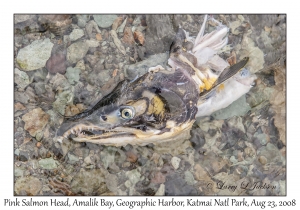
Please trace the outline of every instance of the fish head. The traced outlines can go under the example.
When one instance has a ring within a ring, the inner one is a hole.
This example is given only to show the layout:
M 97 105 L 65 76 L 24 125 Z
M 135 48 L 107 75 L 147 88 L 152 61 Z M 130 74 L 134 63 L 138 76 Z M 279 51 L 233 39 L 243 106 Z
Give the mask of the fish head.
M 88 142 L 100 144 L 119 146 L 129 144 L 147 145 L 146 144 L 170 140 L 181 137 L 185 131 L 189 131 L 195 119 L 195 115 L 197 111 L 194 94 L 187 94 L 186 87 L 181 84 L 177 85 L 161 81 L 157 81 L 162 77 L 156 73 L 157 77 L 147 74 L 136 81 L 132 82 L 125 81 L 119 84 L 111 93 L 104 97 L 91 109 L 83 112 L 65 120 L 57 131 L 57 135 L 80 142 Z M 186 84 L 191 86 L 191 82 Z M 184 86 L 179 89 L 180 86 Z

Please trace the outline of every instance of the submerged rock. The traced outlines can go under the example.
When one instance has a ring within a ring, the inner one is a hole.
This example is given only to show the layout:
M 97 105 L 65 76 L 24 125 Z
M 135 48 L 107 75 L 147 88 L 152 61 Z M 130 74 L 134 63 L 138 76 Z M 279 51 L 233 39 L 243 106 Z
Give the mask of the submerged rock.
M 98 25 L 99 27 L 103 28 L 107 28 L 111 26 L 116 18 L 119 16 L 115 15 L 93 15 L 95 21 Z
M 22 71 L 21 71 L 17 68 L 15 68 L 14 72 L 15 78 L 14 76 L 14 81 L 18 86 L 19 87 L 22 89 L 23 89 L 31 83 L 29 77 L 26 72 Z
M 48 122 L 49 118 L 49 115 L 46 113 L 40 108 L 35 108 L 37 109 L 34 109 L 24 115 L 23 115 L 22 119 L 25 123 L 24 129 L 28 131 L 31 136 L 35 137 L 38 133 L 42 132 L 44 128 Z
M 74 29 L 69 36 L 69 37 L 71 41 L 75 41 L 80 38 L 84 36 L 84 31 L 81 29 Z
M 74 193 L 85 195 L 100 195 L 108 191 L 107 187 L 106 187 L 104 175 L 101 171 L 100 169 L 95 169 L 87 171 L 82 170 L 74 176 L 74 177 L 71 183 L 71 188 Z
M 130 65 L 126 65 L 125 68 L 125 77 L 126 77 L 131 80 L 141 76 L 147 72 L 150 67 L 153 67 L 158 65 L 162 65 L 162 67 L 166 68 L 167 66 L 167 61 L 169 57 L 169 54 L 167 53 L 161 53 L 159 54 L 150 56 L 149 58 L 143 61 Z
M 39 164 L 41 167 L 41 168 L 50 170 L 53 169 L 58 168 L 56 167 L 60 164 L 58 162 L 51 157 L 52 158 L 47 158 L 39 160 Z
M 38 194 L 42 187 L 42 184 L 39 179 L 35 177 L 30 176 L 28 177 L 22 177 L 17 180 L 15 184 L 15 192 L 19 195 L 24 193 L 25 191 L 25 195 L 33 196 Z
M 16 60 L 18 64 L 22 69 L 26 71 L 30 71 L 38 69 L 44 67 L 51 54 L 52 46 L 53 48 L 53 43 L 50 42 L 50 39 L 46 38 L 48 39 L 41 40 L 37 40 L 33 42 L 29 45 L 21 49 L 18 54 Z
M 81 71 L 80 69 L 76 68 L 68 67 L 67 70 L 66 75 L 65 75 L 69 82 L 69 83 L 73 85 L 74 84 L 78 82 L 80 77 L 79 75 Z

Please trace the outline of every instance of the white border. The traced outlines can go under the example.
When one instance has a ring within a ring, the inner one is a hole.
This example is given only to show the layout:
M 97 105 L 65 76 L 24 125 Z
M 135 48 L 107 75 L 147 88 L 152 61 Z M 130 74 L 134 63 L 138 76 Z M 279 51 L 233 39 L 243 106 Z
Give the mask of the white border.
M 1 75 L 0 89 L 1 93 L 1 128 L 0 165 L 1 169 L 0 188 L 0 206 L 4 206 L 4 198 L 16 199 L 13 196 L 13 88 L 13 13 L 124 13 L 128 14 L 133 13 L 208 13 L 237 13 L 241 14 L 246 13 L 286 13 L 287 15 L 287 78 L 287 186 L 287 197 L 255 197 L 259 200 L 290 200 L 295 198 L 299 194 L 300 186 L 298 178 L 300 172 L 298 163 L 299 159 L 300 149 L 298 136 L 299 128 L 299 111 L 300 107 L 299 100 L 299 88 L 295 85 L 299 84 L 299 49 L 299 16 L 298 5 L 286 1 L 264 0 L 253 0 L 249 1 L 233 0 L 227 1 L 223 0 L 205 1 L 167 1 L 155 0 L 147 1 L 137 0 L 87 1 L 69 1 L 53 0 L 49 1 L 33 0 L 25 1 L 17 0 L 1 3 L 0 29 Z M 139 200 L 144 198 L 130 197 L 122 197 L 122 199 L 133 200 Z M 38 197 L 37 200 L 45 200 L 50 198 L 42 197 Z M 186 200 L 187 197 L 176 197 L 180 200 Z M 107 197 L 111 201 L 117 198 Z M 252 197 L 246 197 L 247 200 L 252 200 Z M 210 197 L 203 197 L 207 201 Z M 78 209 L 83 207 L 72 207 Z M 99 209 L 103 207 L 95 207 Z

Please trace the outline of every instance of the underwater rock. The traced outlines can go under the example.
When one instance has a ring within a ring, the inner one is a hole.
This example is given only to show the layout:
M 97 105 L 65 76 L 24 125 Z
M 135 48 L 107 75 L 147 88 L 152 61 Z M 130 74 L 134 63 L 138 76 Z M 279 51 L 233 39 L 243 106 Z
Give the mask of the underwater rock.
M 155 196 L 161 196 L 165 195 L 165 185 L 163 184 L 162 183 L 159 187 L 159 188 L 155 194 Z
M 150 56 L 149 58 L 140 62 L 133 64 L 129 65 L 125 65 L 124 69 L 125 75 L 128 79 L 132 80 L 143 75 L 147 72 L 149 68 L 155 66 L 160 65 L 165 68 L 167 67 L 167 61 L 169 57 L 169 54 L 167 53 L 161 53 L 159 54 Z
M 41 168 L 50 170 L 54 169 L 58 167 L 59 163 L 51 157 L 49 158 L 47 158 L 39 160 L 39 164 L 41 167 Z
M 32 82 L 29 79 L 29 77 L 26 72 L 22 71 L 21 71 L 17 68 L 15 68 L 14 73 L 14 81 L 18 86 L 19 88 L 24 89 L 25 89 L 25 87 L 29 85 Z
M 100 169 L 93 169 L 88 171 L 82 170 L 76 174 L 72 180 L 71 185 L 72 192 L 76 193 L 80 193 L 84 195 L 100 195 L 108 191 L 107 187 L 106 187 L 104 175 L 101 171 Z
M 179 167 L 181 159 L 177 157 L 172 157 L 171 162 L 171 163 L 175 170 L 177 170 Z
M 32 19 L 37 15 L 33 15 L 19 14 L 15 14 L 14 17 L 14 24 L 16 24 L 26 21 L 30 19 Z
M 68 90 L 67 90 L 58 94 L 58 95 L 55 101 L 52 105 L 53 105 L 53 109 L 63 115 L 65 114 L 65 109 L 66 105 L 70 105 L 73 101 L 74 96 L 72 91 Z
M 116 31 L 112 30 L 111 29 L 110 34 L 113 39 L 113 41 L 116 46 L 120 52 L 124 55 L 126 54 L 126 51 L 123 45 L 119 39 L 117 34 Z
M 101 32 L 97 24 L 94 20 L 91 20 L 86 24 L 85 29 L 87 34 L 89 38 L 94 38 L 95 34 L 93 34 L 93 30 L 94 30 L 98 33 L 96 34 L 100 34 L 101 36 Z M 99 40 L 98 38 L 97 40 Z
M 16 194 L 20 195 L 24 190 L 26 194 L 25 195 L 31 196 L 38 195 L 38 194 L 42 187 L 42 184 L 38 178 L 30 176 L 26 177 L 22 177 L 18 179 L 17 180 L 15 184 L 15 188 L 14 189 L 16 193 Z
M 81 29 L 74 29 L 70 34 L 69 36 L 70 40 L 71 41 L 75 41 L 80 38 L 84 36 L 84 31 Z
M 66 57 L 67 52 L 64 46 L 54 45 L 51 55 L 51 56 L 47 62 L 46 65 L 47 71 L 53 74 L 57 73 L 64 74 L 66 70 L 67 66 L 67 62 Z
M 31 136 L 35 137 L 38 133 L 42 132 L 44 128 L 48 122 L 49 118 L 49 115 L 46 113 L 40 108 L 35 108 L 37 109 L 34 109 L 22 116 L 22 119 L 25 123 L 24 129 L 28 131 Z
M 18 64 L 22 69 L 22 70 L 29 71 L 35 70 L 44 67 L 51 54 L 52 46 L 53 48 L 53 43 L 50 42 L 50 39 L 46 38 L 48 39 L 41 40 L 37 40 L 33 42 L 29 45 L 21 49 L 20 50 L 17 56 L 16 60 Z
M 189 185 L 187 185 L 185 180 L 180 177 L 179 175 L 175 174 L 170 177 L 168 177 L 166 182 L 165 185 L 165 195 L 168 196 L 173 196 L 182 195 L 180 196 L 187 195 L 197 195 L 197 190 L 193 187 Z
M 70 45 L 67 49 L 67 61 L 72 64 L 77 62 L 82 59 L 86 55 L 88 51 L 90 46 L 88 42 L 84 41 L 78 41 Z
M 139 183 L 141 175 L 140 172 L 139 173 L 137 169 L 136 169 L 129 171 L 126 172 L 126 176 L 127 176 L 129 180 L 133 187 L 138 181 Z
M 118 16 L 116 15 L 93 15 L 95 21 L 101 29 L 102 28 L 106 28 L 110 27 Z
M 170 15 L 146 15 L 146 18 L 148 27 L 146 32 L 145 45 L 148 54 L 151 55 L 160 53 L 165 52 L 170 50 L 170 47 L 176 32 L 175 31 L 171 22 Z
M 70 153 L 68 153 L 68 163 L 73 164 L 75 164 L 78 160 L 79 162 L 79 158 L 76 156 Z
M 79 74 L 81 73 L 81 70 L 77 68 L 68 67 L 65 75 L 71 85 L 73 85 L 78 82 L 80 78 Z
M 125 27 L 124 32 L 124 34 L 122 40 L 125 44 L 132 45 L 136 42 L 135 41 L 133 35 L 133 34 L 130 27 Z

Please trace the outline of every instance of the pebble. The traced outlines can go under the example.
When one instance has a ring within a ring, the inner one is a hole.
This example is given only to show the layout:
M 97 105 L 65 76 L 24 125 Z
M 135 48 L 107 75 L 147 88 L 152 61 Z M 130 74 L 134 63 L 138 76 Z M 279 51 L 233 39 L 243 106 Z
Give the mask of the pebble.
M 172 165 L 176 171 L 179 167 L 181 159 L 177 157 L 172 157 L 171 161 Z
M 31 136 L 35 137 L 37 133 L 41 133 L 48 122 L 49 118 L 49 115 L 46 113 L 40 108 L 35 108 L 37 109 L 34 109 L 22 116 L 22 119 L 25 123 L 24 129 L 28 131 Z
M 126 152 L 127 160 L 128 161 L 133 163 L 137 161 L 138 157 L 136 154 L 131 151 L 127 151 L 129 152 Z
M 77 24 L 80 28 L 84 28 L 85 27 L 87 22 L 89 19 L 89 15 L 75 15 L 77 16 L 77 20 L 78 20 Z
M 167 61 L 169 57 L 168 53 L 161 53 L 159 54 L 153 55 L 151 56 L 147 59 L 137 63 L 125 66 L 125 77 L 129 78 L 128 79 L 132 80 L 138 76 L 145 75 L 143 74 L 147 73 L 149 68 L 154 66 L 161 65 L 166 69 Z
M 124 55 L 126 54 L 126 53 L 125 49 L 123 45 L 119 39 L 117 34 L 116 31 L 112 30 L 111 29 L 110 34 L 113 39 L 113 41 L 116 46 L 120 52 Z
M 133 169 L 135 170 L 128 171 L 126 172 L 126 176 L 128 177 L 130 182 L 131 182 L 133 186 L 139 181 L 140 181 L 141 174 L 139 173 L 137 169 Z
M 163 184 L 162 183 L 159 187 L 159 188 L 155 194 L 155 196 L 164 196 L 165 194 L 165 185 Z
M 264 156 L 259 156 L 259 158 L 258 159 L 261 164 L 264 165 L 267 163 L 267 158 Z
M 36 16 L 34 15 L 28 15 L 22 14 L 18 15 L 20 14 L 15 14 L 14 17 L 14 24 L 16 24 L 27 21 L 27 20 L 32 19 Z
M 17 68 L 15 68 L 14 73 L 14 81 L 18 86 L 19 88 L 24 89 L 25 89 L 25 87 L 29 85 L 31 82 L 29 78 L 29 77 L 26 72 L 22 71 L 21 71 Z
M 110 27 L 118 16 L 116 15 L 93 15 L 95 21 L 101 29 L 102 28 L 106 28 Z
M 70 33 L 69 37 L 71 41 L 75 41 L 80 38 L 84 36 L 84 31 L 81 29 L 72 29 L 74 30 Z
M 80 78 L 79 74 L 81 73 L 81 70 L 77 68 L 68 67 L 66 71 L 66 74 L 65 75 L 71 85 L 73 85 L 77 83 L 78 83 L 78 82 Z
M 18 64 L 22 69 L 22 70 L 29 71 L 35 70 L 44 67 L 47 61 L 50 57 L 52 48 L 53 47 L 53 43 L 51 43 L 49 38 L 46 39 L 33 41 L 30 45 L 29 45 L 21 49 L 20 50 L 17 56 L 16 60 Z
M 27 108 L 25 107 L 20 103 L 18 102 L 14 104 L 14 109 L 15 111 L 24 110 Z
M 100 169 L 90 169 L 92 170 L 84 171 L 86 170 L 81 170 L 74 176 L 70 185 L 71 189 L 71 191 L 75 193 L 79 193 L 85 195 L 99 195 L 104 193 L 107 191 L 107 187 L 106 187 L 104 175 Z
M 55 169 L 58 167 L 59 163 L 51 157 L 49 158 L 47 158 L 39 160 L 39 164 L 41 168 L 50 170 Z
M 15 167 L 14 172 L 14 176 L 17 177 L 22 177 L 24 173 L 24 169 L 22 169 L 19 167 Z
M 71 63 L 71 64 L 76 63 L 83 58 L 84 58 L 88 51 L 90 45 L 85 41 L 78 41 L 70 45 L 67 49 L 67 61 Z
M 79 161 L 79 158 L 76 156 L 70 153 L 68 153 L 68 163 L 73 164 L 74 164 Z
M 194 185 L 196 182 L 193 175 L 190 171 L 185 171 L 184 173 L 184 177 L 186 178 L 184 178 L 188 185 Z
M 186 184 L 185 180 L 181 178 L 178 174 L 176 174 L 168 178 L 165 184 L 165 195 L 167 196 L 171 196 L 182 195 L 180 196 L 187 195 L 197 195 L 197 190 L 192 186 Z
M 35 177 L 30 176 L 26 177 L 22 177 L 16 180 L 14 187 L 15 192 L 20 195 L 23 191 L 27 194 L 24 195 L 29 195 L 31 196 L 38 195 L 39 191 L 42 189 L 42 185 L 41 181 L 37 178 Z

